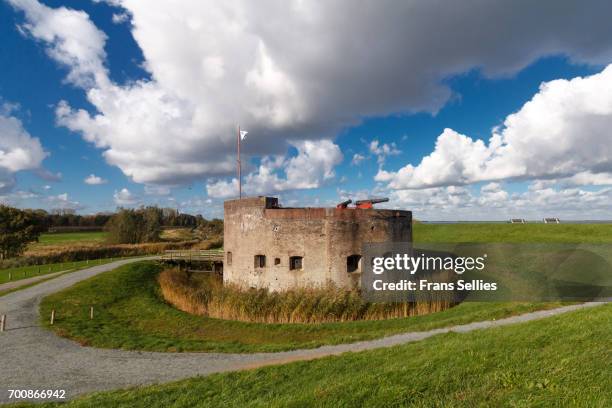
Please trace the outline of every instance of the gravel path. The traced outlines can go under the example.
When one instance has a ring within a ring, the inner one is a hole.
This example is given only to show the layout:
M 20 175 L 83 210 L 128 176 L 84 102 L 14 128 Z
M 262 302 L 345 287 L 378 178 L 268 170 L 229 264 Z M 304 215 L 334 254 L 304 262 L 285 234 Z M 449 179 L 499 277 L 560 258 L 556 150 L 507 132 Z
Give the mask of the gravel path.
M 602 303 L 593 302 L 559 308 L 554 310 L 540 311 L 498 320 L 479 322 L 422 332 L 405 333 L 374 340 L 341 345 L 325 346 L 315 349 L 270 353 L 238 354 L 214 353 L 163 353 L 100 349 L 83 347 L 38 326 L 38 304 L 43 297 L 98 274 L 141 259 L 129 259 L 93 267 L 61 276 L 34 286 L 0 297 L 0 314 L 7 314 L 7 331 L 0 333 L 0 403 L 15 402 L 15 398 L 9 401 L 9 389 L 58 389 L 66 391 L 66 399 L 91 391 L 108 390 L 130 386 L 165 382 L 200 375 L 251 368 L 300 360 L 309 360 L 326 356 L 391 346 L 420 340 L 442 333 L 453 332 L 464 332 L 539 319 L 583 308 L 594 307 Z
M 32 283 L 51 278 L 56 276 L 71 271 L 69 270 L 65 270 L 63 271 L 55 272 L 28 278 L 18 280 L 2 284 L 0 284 L 0 293 L 6 290 L 14 289 L 22 286 L 26 286 Z

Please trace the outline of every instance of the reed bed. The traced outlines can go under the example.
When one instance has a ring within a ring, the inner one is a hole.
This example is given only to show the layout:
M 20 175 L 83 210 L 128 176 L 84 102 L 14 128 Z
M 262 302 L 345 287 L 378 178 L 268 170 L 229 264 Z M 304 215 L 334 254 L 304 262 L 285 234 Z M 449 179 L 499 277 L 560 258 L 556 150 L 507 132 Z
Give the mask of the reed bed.
M 283 292 L 273 292 L 266 289 L 242 289 L 233 285 L 224 285 L 219 276 L 200 276 L 178 269 L 166 269 L 159 274 L 158 279 L 161 294 L 166 301 L 178 309 L 188 313 L 215 318 L 248 322 L 271 323 L 319 323 L 364 320 L 378 320 L 407 317 L 427 314 L 445 310 L 453 305 L 449 300 L 438 300 L 408 303 L 367 303 L 362 299 L 358 290 L 348 290 L 331 285 L 325 288 L 298 288 Z

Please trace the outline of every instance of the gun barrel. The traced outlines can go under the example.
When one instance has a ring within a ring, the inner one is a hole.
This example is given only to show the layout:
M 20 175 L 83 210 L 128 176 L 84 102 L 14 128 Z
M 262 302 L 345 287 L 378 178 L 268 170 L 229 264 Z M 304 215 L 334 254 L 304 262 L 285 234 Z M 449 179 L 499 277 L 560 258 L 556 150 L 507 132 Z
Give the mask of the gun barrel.
M 363 200 L 359 200 L 354 203 L 357 205 L 369 203 L 374 204 L 378 203 L 387 202 L 389 201 L 389 198 L 385 197 L 386 198 L 375 198 Z
M 337 208 L 345 208 L 350 204 L 352 203 L 352 199 L 349 199 L 337 204 Z

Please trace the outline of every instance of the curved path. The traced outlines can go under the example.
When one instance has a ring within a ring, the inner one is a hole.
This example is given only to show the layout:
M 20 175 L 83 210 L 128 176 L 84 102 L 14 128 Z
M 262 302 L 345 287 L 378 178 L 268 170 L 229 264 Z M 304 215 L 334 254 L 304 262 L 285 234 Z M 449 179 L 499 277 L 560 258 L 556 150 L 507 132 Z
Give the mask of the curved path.
M 0 297 L 0 314 L 7 314 L 7 330 L 0 334 L 0 403 L 17 402 L 9 399 L 8 389 L 62 389 L 66 391 L 66 398 L 71 398 L 84 393 L 130 386 L 165 382 L 200 375 L 251 368 L 300 360 L 314 359 L 326 356 L 391 346 L 416 341 L 447 332 L 463 332 L 533 320 L 601 304 L 594 302 L 535 312 L 494 321 L 486 321 L 421 332 L 405 333 L 370 341 L 328 346 L 312 349 L 273 353 L 236 354 L 216 353 L 164 353 L 101 349 L 83 347 L 72 341 L 60 337 L 38 326 L 38 305 L 43 297 L 98 274 L 128 263 L 134 262 L 142 259 L 124 260 L 93 267 L 61 276 L 29 288 Z

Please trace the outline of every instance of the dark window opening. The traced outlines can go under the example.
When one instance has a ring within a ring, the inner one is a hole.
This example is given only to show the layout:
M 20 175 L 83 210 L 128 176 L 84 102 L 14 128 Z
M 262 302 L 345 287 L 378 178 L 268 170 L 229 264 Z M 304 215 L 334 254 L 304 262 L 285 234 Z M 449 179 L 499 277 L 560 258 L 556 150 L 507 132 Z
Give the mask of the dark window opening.
M 274 265 L 279 265 L 280 263 L 280 258 L 275 258 L 274 261 Z
M 358 271 L 360 263 L 361 256 L 359 255 L 351 255 L 347 257 L 347 272 L 350 273 L 357 271 Z
M 254 264 L 255 268 L 264 268 L 266 264 L 266 259 L 265 255 L 255 255 L 254 260 Z
M 294 256 L 289 258 L 289 269 L 292 270 L 297 270 L 302 269 L 302 260 L 303 258 L 299 256 Z
M 227 252 L 227 265 L 231 265 L 232 263 L 232 252 Z

